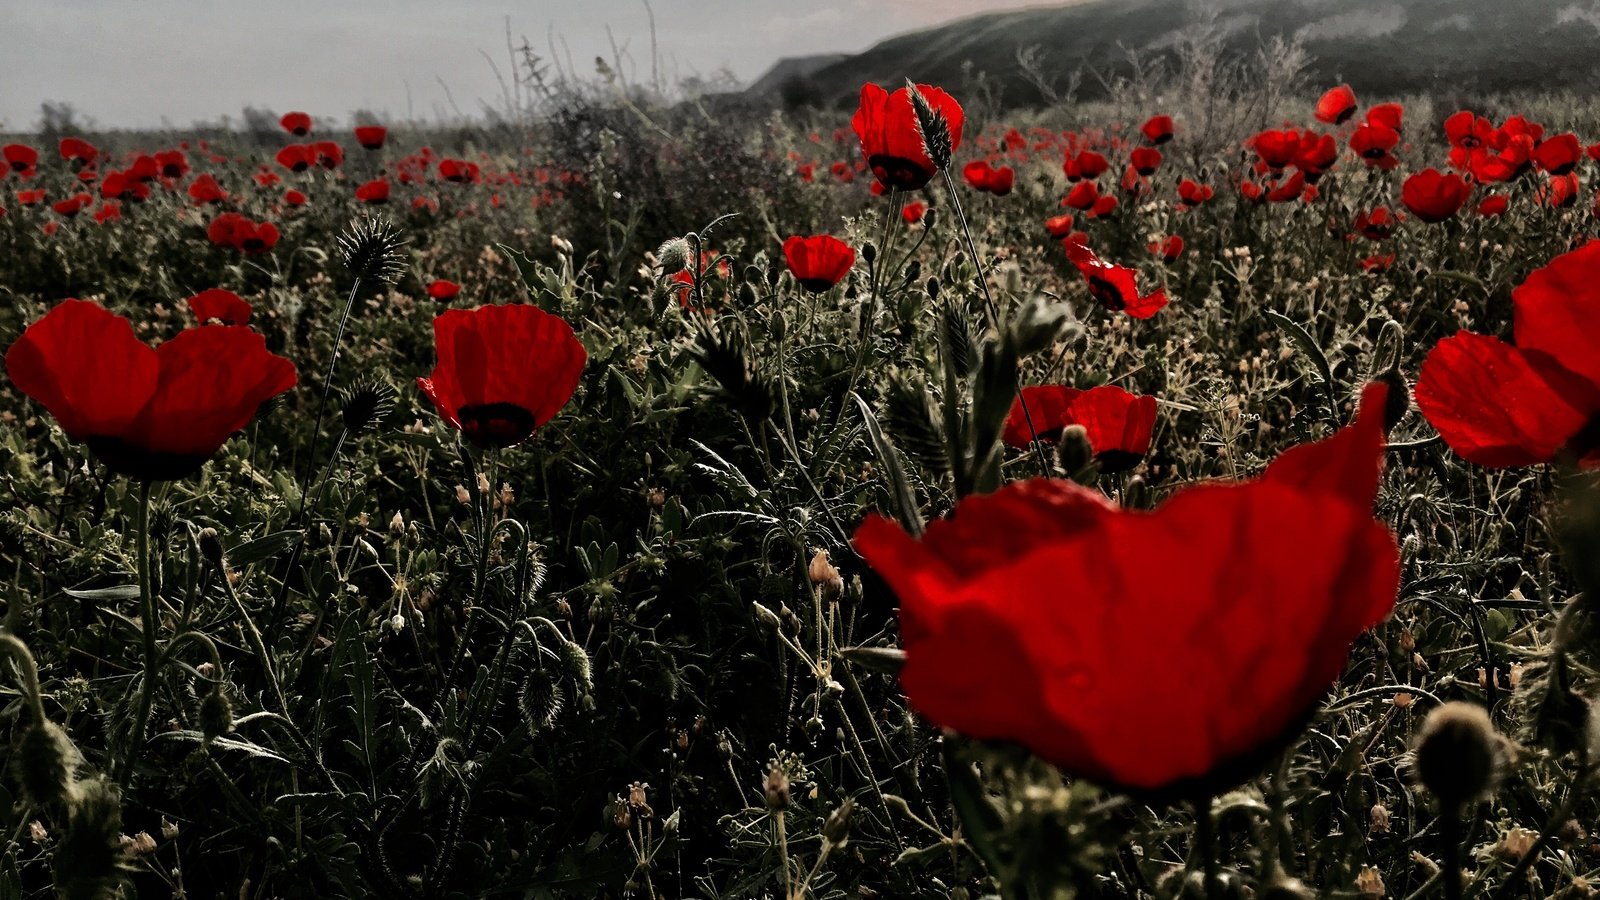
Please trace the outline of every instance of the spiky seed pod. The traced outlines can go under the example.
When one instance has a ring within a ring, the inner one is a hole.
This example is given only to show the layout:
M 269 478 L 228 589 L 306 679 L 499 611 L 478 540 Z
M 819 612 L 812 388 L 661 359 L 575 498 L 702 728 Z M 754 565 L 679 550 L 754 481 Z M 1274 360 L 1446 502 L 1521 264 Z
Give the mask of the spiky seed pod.
M 682 237 L 676 237 L 666 241 L 657 249 L 655 254 L 658 266 L 663 275 L 671 275 L 683 270 L 688 266 L 691 252 L 688 241 Z
M 1423 723 L 1415 751 L 1415 772 L 1418 779 L 1439 801 L 1441 806 L 1453 812 L 1464 804 L 1476 801 L 1492 793 L 1498 778 L 1502 752 L 1501 741 L 1484 709 L 1476 705 L 1459 701 L 1444 704 L 1436 708 Z
M 925 151 L 937 170 L 945 170 L 949 165 L 953 152 L 953 143 L 949 124 L 943 114 L 933 108 L 916 84 L 908 80 L 907 88 L 916 116 Z
M 67 822 L 54 856 L 54 878 L 59 896 L 65 900 L 114 900 L 120 896 L 127 875 L 127 864 L 120 837 L 121 827 L 120 795 L 114 785 L 102 778 L 83 782 L 77 801 L 70 807 Z
M 540 669 L 531 672 L 519 691 L 518 706 L 531 733 L 537 733 L 549 727 L 559 716 L 565 705 L 565 694 L 561 682 L 547 670 Z
M 201 702 L 199 713 L 199 722 L 202 734 L 208 742 L 232 732 L 234 721 L 232 704 L 222 687 L 218 685 L 215 689 L 209 692 Z
M 349 271 L 360 279 L 389 283 L 395 283 L 405 270 L 404 247 L 406 243 L 397 227 L 386 218 L 363 216 L 353 220 L 337 240 L 344 264 Z
M 76 792 L 76 772 L 81 761 L 79 752 L 63 728 L 47 719 L 27 725 L 18 741 L 13 762 L 13 771 L 26 802 L 33 806 L 44 808 L 72 801 Z
M 350 389 L 345 395 L 342 409 L 343 427 L 352 435 L 357 435 L 377 427 L 393 412 L 397 392 L 386 383 L 378 381 L 366 381 Z

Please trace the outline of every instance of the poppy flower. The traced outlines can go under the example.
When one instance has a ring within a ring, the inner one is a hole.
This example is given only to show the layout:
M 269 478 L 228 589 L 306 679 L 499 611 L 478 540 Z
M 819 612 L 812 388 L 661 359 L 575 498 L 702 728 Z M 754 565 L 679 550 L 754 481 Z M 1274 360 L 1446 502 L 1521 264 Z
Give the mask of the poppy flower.
M 782 245 L 789 270 L 805 289 L 814 293 L 825 292 L 841 282 L 849 273 L 855 261 L 855 252 L 848 244 L 830 235 L 819 235 L 810 237 L 790 236 Z
M 92 202 L 92 196 L 86 193 L 78 193 L 71 197 L 52 203 L 52 209 L 61 216 L 68 218 L 74 217 Z
M 369 125 L 367 126 L 359 126 L 354 129 L 354 135 L 359 145 L 368 150 L 378 150 L 384 146 L 387 135 L 387 128 L 383 126 Z
M 1379 206 L 1368 212 L 1359 213 L 1354 220 L 1354 229 L 1369 241 L 1380 242 L 1390 237 L 1401 218 L 1387 207 Z
M 268 351 L 263 337 L 247 328 L 230 326 L 188 329 L 154 349 L 137 338 L 130 322 L 90 302 L 69 298 L 27 328 L 6 354 L 6 371 L 18 388 L 46 408 L 70 438 L 81 442 L 113 472 L 144 481 L 176 480 L 194 473 L 255 415 L 262 403 L 294 387 L 298 376 L 293 363 Z
M 1403 105 L 1391 102 L 1373 106 L 1367 111 L 1365 122 L 1398 132 L 1403 129 Z
M 554 417 L 572 396 L 588 357 L 566 321 L 528 304 L 447 310 L 433 321 L 438 362 L 430 378 L 418 378 L 418 385 L 447 423 L 460 431 L 480 447 L 506 447 L 521 442 Z
M 11 171 L 19 173 L 29 173 L 35 169 L 38 161 L 38 152 L 33 147 L 18 143 L 12 143 L 0 148 L 0 158 L 4 159 Z
M 1146 295 L 1139 295 L 1136 274 L 1132 269 L 1104 261 L 1084 244 L 1066 241 L 1065 248 L 1070 259 L 1085 279 L 1092 296 L 1110 311 L 1123 312 L 1136 319 L 1149 319 L 1169 302 L 1164 289 L 1158 289 Z
M 275 156 L 275 160 L 283 167 L 294 172 L 304 172 L 316 162 L 316 153 L 310 146 L 301 144 L 290 144 L 280 149 Z
M 1460 175 L 1453 173 L 1444 174 L 1435 169 L 1429 168 L 1406 177 L 1402 187 L 1402 202 L 1420 220 L 1430 223 L 1442 222 L 1455 216 L 1466 201 L 1472 188 Z
M 358 187 L 355 193 L 356 200 L 370 204 L 382 204 L 387 202 L 390 197 L 391 185 L 387 179 L 380 177 L 366 182 Z
M 1316 103 L 1314 114 L 1316 119 L 1327 124 L 1336 125 L 1342 124 L 1352 117 L 1357 109 L 1357 100 L 1354 92 L 1348 84 L 1342 84 L 1325 92 Z
M 1159 167 L 1163 159 L 1162 154 L 1158 150 L 1148 147 L 1140 147 L 1133 150 L 1130 155 L 1130 167 L 1141 176 L 1147 177 L 1153 175 Z
M 1098 188 L 1093 181 L 1082 181 L 1074 185 L 1063 200 L 1061 205 L 1080 210 L 1087 210 L 1093 207 L 1100 196 Z
M 227 199 L 228 195 L 210 173 L 199 175 L 189 186 L 187 192 L 189 197 L 197 203 L 208 204 L 215 204 Z
M 1359 264 L 1363 271 L 1371 273 L 1383 273 L 1392 267 L 1397 258 L 1397 254 L 1391 253 L 1389 254 L 1375 254 L 1362 259 Z
M 1112 195 L 1101 195 L 1087 211 L 1088 218 L 1101 218 L 1110 215 L 1118 206 L 1118 198 Z
M 1072 233 L 1075 222 L 1073 214 L 1064 214 L 1048 218 L 1044 222 L 1048 235 L 1055 240 L 1060 240 Z
M 1268 190 L 1266 196 L 1268 201 L 1276 203 L 1288 202 L 1300 199 L 1306 189 L 1306 177 L 1303 171 L 1296 170 L 1291 176 L 1283 180 Z
M 439 163 L 438 170 L 441 177 L 448 181 L 459 183 L 477 183 L 481 178 L 481 170 L 477 164 L 463 160 L 446 158 Z
M 1448 117 L 1444 124 L 1447 139 L 1453 147 L 1469 150 L 1481 147 L 1491 139 L 1494 129 L 1488 120 L 1467 110 L 1461 110 Z
M 1600 467 L 1600 241 L 1591 241 L 1582 248 L 1560 256 L 1531 274 L 1512 294 L 1515 347 L 1495 337 L 1462 331 L 1437 343 L 1421 366 L 1415 393 L 1418 408 L 1451 448 L 1465 460 L 1493 468 L 1535 465 L 1569 454 L 1585 467 Z
M 317 161 L 322 167 L 331 169 L 336 168 L 342 163 L 344 158 L 342 146 L 335 141 L 319 141 L 310 145 L 310 150 L 315 156 Z
M 144 182 L 153 181 L 161 176 L 161 165 L 153 156 L 142 154 L 136 156 L 126 170 L 128 177 L 135 180 Z
M 431 298 L 438 301 L 446 301 L 454 299 L 461 291 L 460 285 L 450 280 L 440 279 L 429 282 L 426 291 Z
M 1151 116 L 1141 127 L 1141 131 L 1146 141 L 1153 145 L 1163 144 L 1171 140 L 1174 134 L 1174 123 L 1172 117 L 1164 114 Z
M 1089 150 L 1082 150 L 1070 162 L 1071 169 L 1066 173 L 1075 180 L 1082 179 L 1093 181 L 1109 170 L 1110 161 L 1100 153 Z
M 1351 149 L 1370 164 L 1382 162 L 1391 155 L 1391 151 L 1399 144 L 1400 138 L 1398 131 L 1383 124 L 1367 121 L 1360 124 L 1351 136 L 1349 144 Z
M 1182 255 L 1185 248 L 1185 241 L 1181 235 L 1170 235 L 1163 239 L 1149 244 L 1148 250 L 1168 263 L 1176 262 Z
M 304 206 L 308 201 L 307 195 L 300 191 L 295 189 L 288 189 L 284 195 L 284 203 L 291 207 L 297 207 Z
M 963 177 L 967 184 L 977 190 L 1000 196 L 1008 195 L 1014 189 L 1015 173 L 1011 166 L 994 167 L 988 162 L 979 160 L 968 163 L 963 169 Z
M 1201 184 L 1186 178 L 1180 182 L 1178 189 L 1180 201 L 1185 207 L 1196 207 L 1210 201 L 1214 195 L 1214 190 L 1208 185 Z
M 1505 213 L 1509 205 L 1509 198 L 1503 194 L 1496 194 L 1485 197 L 1479 204 L 1477 210 L 1480 216 L 1487 217 L 1496 217 Z
M 1575 171 L 1564 175 L 1551 176 L 1545 185 L 1541 185 L 1536 192 L 1536 199 L 1550 206 L 1557 208 L 1567 208 L 1575 205 L 1581 189 L 1581 184 Z
M 305 136 L 312 130 L 312 120 L 308 113 L 302 112 L 288 112 L 280 118 L 280 125 L 284 130 L 296 136 Z
M 208 240 L 214 245 L 249 253 L 260 253 L 271 249 L 278 241 L 280 234 L 276 226 L 269 222 L 255 222 L 238 213 L 228 212 L 220 215 L 209 224 L 207 230 Z
M 1246 141 L 1246 146 L 1254 152 L 1262 165 L 1269 169 L 1280 170 L 1292 164 L 1300 148 L 1300 131 L 1293 129 L 1276 130 L 1270 129 L 1259 132 Z
M 913 707 L 938 725 L 981 739 L 1017 742 L 1068 774 L 1150 797 L 1216 792 L 1241 782 L 1297 732 L 1344 668 L 1353 641 L 1392 612 L 1399 586 L 1399 551 L 1393 532 L 1371 517 L 1384 449 L 1384 386 L 1368 387 L 1355 422 L 1326 440 L 1290 449 L 1252 481 L 1203 484 L 1180 490 L 1153 512 L 1118 509 L 1097 492 L 1066 481 L 1034 479 L 960 501 L 953 514 L 915 539 L 886 517 L 871 515 L 856 532 L 853 545 L 897 595 L 906 660 L 900 685 Z
M 1553 177 L 1572 173 L 1583 154 L 1583 149 L 1576 135 L 1569 132 L 1546 139 L 1539 143 L 1533 154 L 1535 164 Z
M 81 165 L 87 165 L 93 163 L 98 156 L 98 150 L 90 142 L 78 137 L 65 137 L 59 142 L 58 149 L 62 159 Z
M 902 209 L 901 213 L 903 221 L 909 225 L 919 224 L 923 219 L 928 211 L 928 205 L 921 201 L 913 201 L 906 204 Z
M 1132 469 L 1148 453 L 1157 412 L 1155 397 L 1133 394 L 1117 386 L 1107 385 L 1085 390 L 1059 385 L 1024 387 L 1013 404 L 1001 437 L 1008 446 L 1023 448 L 1030 447 L 1033 434 L 1046 443 L 1055 443 L 1066 426 L 1081 425 L 1085 430 L 1095 458 L 1104 472 L 1113 473 Z M 1032 435 L 1028 425 L 1030 418 L 1033 425 Z
M 187 174 L 190 168 L 187 156 L 180 150 L 169 150 L 156 153 L 153 157 L 159 166 L 161 178 L 178 179 Z
M 187 303 L 197 320 L 203 324 L 215 320 L 226 326 L 239 326 L 248 325 L 252 312 L 251 305 L 233 292 L 218 288 L 211 288 L 188 298 Z
M 1309 130 L 1303 133 L 1293 157 L 1293 165 L 1305 175 L 1308 181 L 1314 182 L 1334 166 L 1338 158 L 1338 146 L 1332 135 L 1318 134 Z
M 868 164 L 877 180 L 887 188 L 910 191 L 924 187 L 938 171 L 928 154 L 908 87 L 902 87 L 890 92 L 874 83 L 867 83 L 861 90 L 859 106 L 852 119 L 852 126 Z M 941 88 L 917 84 L 916 89 L 935 112 L 942 115 L 949 127 L 951 152 L 960 147 L 965 115 L 958 102 Z
M 24 206 L 34 206 L 44 201 L 46 197 L 45 189 L 36 188 L 20 190 L 16 193 L 17 202 Z

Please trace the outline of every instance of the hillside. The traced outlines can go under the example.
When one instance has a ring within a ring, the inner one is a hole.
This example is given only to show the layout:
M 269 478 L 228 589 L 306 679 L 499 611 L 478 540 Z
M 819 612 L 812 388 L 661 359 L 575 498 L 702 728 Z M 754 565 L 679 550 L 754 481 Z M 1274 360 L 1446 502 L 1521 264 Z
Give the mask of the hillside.
M 1315 58 L 1309 75 L 1318 83 L 1349 81 L 1359 92 L 1382 93 L 1447 89 L 1458 91 L 1600 87 L 1600 2 L 1557 0 L 1223 0 L 1217 21 L 1233 50 L 1248 51 L 1271 35 L 1298 35 Z M 1084 64 L 1106 73 L 1124 65 L 1126 47 L 1148 55 L 1169 52 L 1181 33 L 1194 22 L 1191 0 L 1092 0 L 1084 3 L 979 15 L 893 38 L 805 74 L 768 73 L 751 90 L 843 101 L 866 80 L 897 82 L 908 75 L 932 83 L 959 84 L 968 61 L 1000 81 L 1007 105 L 1038 104 L 1041 93 L 1021 76 L 1016 62 L 1017 50 L 1037 46 L 1047 70 L 1062 77 Z M 1094 79 L 1086 79 L 1080 97 L 1089 98 L 1101 90 Z

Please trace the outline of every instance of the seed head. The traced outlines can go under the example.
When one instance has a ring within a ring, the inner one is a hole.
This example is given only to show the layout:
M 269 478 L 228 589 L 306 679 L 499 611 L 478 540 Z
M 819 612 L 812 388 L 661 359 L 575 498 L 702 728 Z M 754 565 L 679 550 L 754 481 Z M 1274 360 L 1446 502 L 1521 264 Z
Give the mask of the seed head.
M 948 167 L 953 153 L 953 144 L 949 124 L 943 113 L 934 109 L 916 84 L 908 80 L 906 88 L 910 97 L 916 116 L 925 151 L 937 170 L 943 170 Z
M 1463 804 L 1478 800 L 1491 793 L 1498 778 L 1502 752 L 1501 741 L 1486 711 L 1477 705 L 1452 701 L 1437 708 L 1424 721 L 1415 751 L 1415 771 L 1419 781 L 1453 814 Z
M 396 395 L 395 390 L 386 383 L 378 381 L 366 381 L 352 388 L 345 395 L 342 410 L 343 427 L 353 436 L 377 427 L 393 412 Z
M 337 240 L 346 268 L 360 279 L 389 283 L 395 283 L 405 270 L 403 248 L 406 242 L 395 225 L 385 218 L 364 216 L 354 219 Z

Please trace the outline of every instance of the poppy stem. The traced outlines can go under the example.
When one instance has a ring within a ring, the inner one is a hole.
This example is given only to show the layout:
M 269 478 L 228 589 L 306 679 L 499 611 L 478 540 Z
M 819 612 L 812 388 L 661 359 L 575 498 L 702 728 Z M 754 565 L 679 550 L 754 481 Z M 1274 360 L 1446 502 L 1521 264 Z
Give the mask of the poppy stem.
M 1203 896 L 1210 898 L 1218 897 L 1222 895 L 1217 841 L 1212 813 L 1212 797 L 1206 796 L 1193 802 L 1195 821 L 1195 852 L 1199 855 L 1203 877 Z
M 349 293 L 339 321 L 323 380 L 304 477 L 300 486 L 300 505 L 297 518 L 305 513 L 310 478 L 316 470 L 316 452 L 318 448 L 321 424 L 330 392 L 344 332 L 363 280 L 358 276 L 355 280 Z
M 1443 847 L 1443 887 L 1446 900 L 1460 900 L 1463 894 L 1461 852 L 1461 845 L 1463 841 L 1461 813 L 1459 806 L 1447 803 L 1447 808 L 1441 809 L 1440 822 Z
M 959 198 L 953 178 L 947 168 L 942 171 L 946 189 L 955 212 L 967 249 L 977 273 L 977 281 L 982 293 L 991 325 L 999 331 L 1001 321 L 987 282 L 987 277 Z M 1052 474 L 1027 403 L 1019 386 L 1016 396 L 1029 432 L 1030 440 L 1039 464 L 1041 477 L 1048 479 Z
M 137 567 L 145 662 L 136 711 L 124 755 L 113 779 L 126 786 L 136 756 L 142 745 L 153 703 L 159 658 L 156 645 L 157 614 L 152 589 L 150 567 L 149 527 L 151 499 L 151 481 L 141 480 L 139 488 L 139 504 L 136 532 Z

